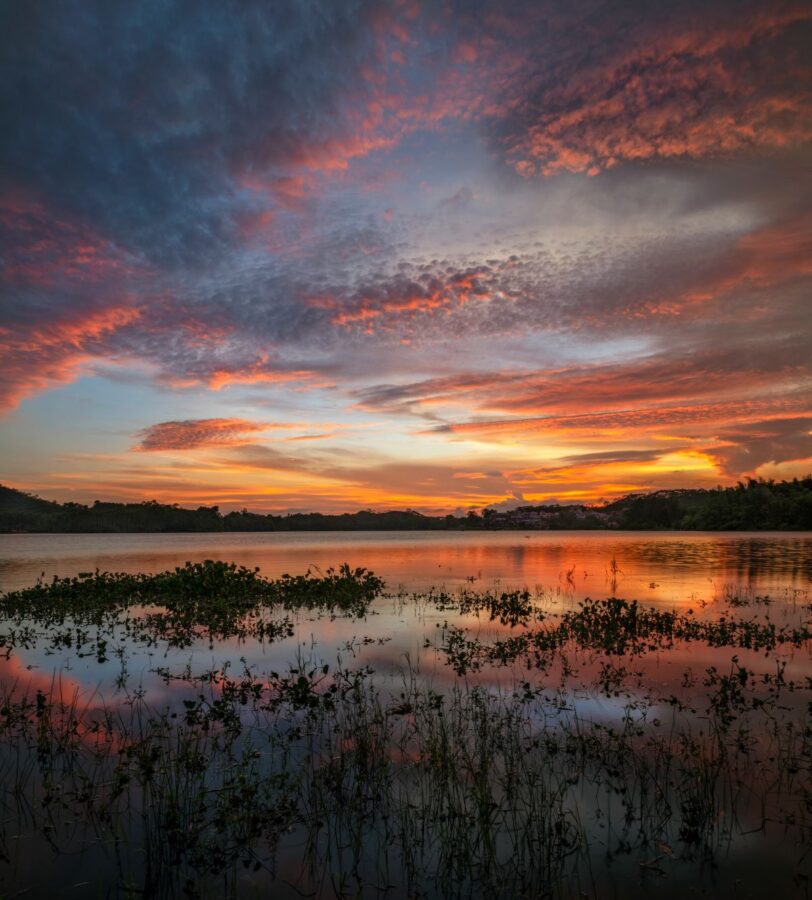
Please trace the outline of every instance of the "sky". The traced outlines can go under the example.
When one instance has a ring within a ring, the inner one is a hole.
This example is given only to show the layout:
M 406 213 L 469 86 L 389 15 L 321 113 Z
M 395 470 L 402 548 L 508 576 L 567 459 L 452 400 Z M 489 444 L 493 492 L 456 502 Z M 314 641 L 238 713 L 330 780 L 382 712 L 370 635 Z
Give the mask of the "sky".
M 790 478 L 812 472 L 812 178 L 812 6 L 803 2 L 650 2 L 445 0 L 441 2 L 143 0 L 136 4 L 66 0 L 53 4 L 3 2 L 0 74 L 0 482 L 61 501 L 145 500 L 280 512 L 412 508 L 429 514 L 547 502 L 599 502 L 637 491 L 732 484 L 745 477 Z

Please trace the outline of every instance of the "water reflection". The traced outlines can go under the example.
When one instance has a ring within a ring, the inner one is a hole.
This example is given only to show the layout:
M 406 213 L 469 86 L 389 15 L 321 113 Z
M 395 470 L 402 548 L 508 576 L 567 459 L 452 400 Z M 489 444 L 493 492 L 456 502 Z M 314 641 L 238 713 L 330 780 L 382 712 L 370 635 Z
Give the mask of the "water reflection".
M 1 544 L 3 586 L 32 583 L 40 573 L 68 575 L 92 569 L 159 571 L 191 559 L 218 557 L 258 566 L 269 576 L 350 561 L 412 588 L 441 584 L 481 591 L 493 583 L 543 586 L 512 622 L 454 598 L 379 596 L 355 616 L 296 606 L 293 634 L 269 641 L 205 628 L 188 644 L 117 619 L 102 630 L 93 618 L 62 622 L 63 605 L 46 625 L 41 591 L 29 632 L 11 616 L 0 631 L 0 778 L 3 814 L 20 852 L 0 858 L 0 894 L 21 886 L 37 897 L 55 896 L 50 884 L 126 884 L 146 896 L 178 896 L 184 881 L 207 885 L 206 864 L 227 880 L 201 896 L 236 895 L 339 896 L 398 897 L 482 897 L 553 896 L 552 885 L 572 884 L 572 897 L 648 897 L 653 878 L 660 896 L 726 896 L 746 876 L 760 897 L 775 883 L 777 897 L 804 878 L 811 831 L 804 800 L 812 751 L 807 721 L 812 668 L 808 635 L 810 536 L 514 534 L 488 535 L 12 536 Z M 535 640 L 570 617 L 561 640 Z M 642 601 L 579 604 L 611 593 Z M 143 594 L 125 613 L 143 617 L 149 608 Z M 13 805 L 21 795 L 33 798 L 27 811 Z M 763 877 L 749 870 L 751 857 L 760 859 Z
M 423 589 L 432 585 L 457 586 L 467 584 L 557 588 L 578 598 L 603 596 L 610 593 L 672 603 L 692 602 L 720 590 L 725 585 L 766 592 L 807 587 L 812 579 L 812 534 L 668 534 L 556 532 L 448 533 L 361 532 L 349 534 L 63 535 L 0 535 L 0 591 L 31 585 L 38 577 L 69 576 L 93 569 L 154 572 L 204 558 L 222 559 L 261 569 L 269 578 L 314 567 L 322 570 L 342 562 L 369 568 L 385 578 L 390 588 Z

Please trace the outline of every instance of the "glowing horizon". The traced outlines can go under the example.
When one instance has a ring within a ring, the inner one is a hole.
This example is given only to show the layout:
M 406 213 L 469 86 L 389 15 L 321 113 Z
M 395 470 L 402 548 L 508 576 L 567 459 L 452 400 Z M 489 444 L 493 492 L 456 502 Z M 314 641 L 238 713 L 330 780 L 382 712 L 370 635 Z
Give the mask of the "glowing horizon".
M 16 6 L 0 39 L 4 129 L 0 144 L 0 426 L 1 482 L 55 500 L 149 500 L 279 512 L 411 508 L 431 513 L 548 502 L 597 502 L 637 491 L 730 484 L 745 477 L 791 478 L 812 472 L 810 148 L 812 144 L 811 9 L 804 3 L 573 4 L 459 0 L 443 3 L 246 3 L 237 16 L 217 4 L 199 3 L 191 16 L 175 4 Z

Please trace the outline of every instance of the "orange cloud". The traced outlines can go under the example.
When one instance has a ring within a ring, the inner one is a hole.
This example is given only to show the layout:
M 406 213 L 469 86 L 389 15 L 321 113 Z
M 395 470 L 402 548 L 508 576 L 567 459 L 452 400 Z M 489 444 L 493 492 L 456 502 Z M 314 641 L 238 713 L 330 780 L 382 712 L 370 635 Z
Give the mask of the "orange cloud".
M 739 287 L 763 288 L 777 285 L 787 281 L 812 275 L 812 213 L 806 212 L 787 221 L 773 223 L 741 237 L 725 265 L 723 271 L 706 283 L 693 289 L 682 299 L 687 303 L 705 302 L 724 295 Z
M 335 311 L 331 318 L 331 324 L 348 329 L 358 328 L 368 334 L 393 330 L 403 325 L 414 316 L 439 312 L 450 313 L 474 301 L 485 303 L 504 295 L 494 282 L 499 270 L 511 264 L 504 263 L 496 267 L 482 265 L 453 272 L 437 272 L 426 280 L 399 279 L 379 280 L 361 288 L 354 295 L 342 300 L 330 295 L 309 297 L 307 301 L 309 306 Z
M 0 377 L 0 411 L 14 408 L 24 397 L 53 385 L 71 381 L 86 362 L 101 354 L 108 338 L 143 319 L 144 307 L 137 297 L 136 286 L 148 273 L 108 240 L 84 223 L 66 219 L 23 190 L 8 186 L 0 195 L 0 223 L 4 244 L 0 285 L 9 297 L 20 298 L 15 316 L 6 316 L 7 326 L 0 326 L 0 351 L 4 360 Z M 43 296 L 56 298 L 44 313 L 29 299 Z
M 206 376 L 206 380 L 210 388 L 214 390 L 219 390 L 226 386 L 233 384 L 273 384 L 306 381 L 311 381 L 319 376 L 315 372 L 308 370 L 289 370 L 275 369 L 263 360 L 238 368 L 230 369 L 216 368 Z
M 603 496 L 609 491 L 609 486 L 620 484 L 622 491 L 631 490 L 630 485 L 643 486 L 655 486 L 663 484 L 675 487 L 687 484 L 694 486 L 716 484 L 722 474 L 716 460 L 711 454 L 697 450 L 680 450 L 651 455 L 649 460 L 636 459 L 633 451 L 629 460 L 619 459 L 605 462 L 589 461 L 579 464 L 576 456 L 569 465 L 554 466 L 510 473 L 511 483 L 519 485 L 526 491 L 529 486 L 546 487 L 562 485 L 569 489 L 585 485 L 593 491 L 598 488 Z
M 662 426 L 690 426 L 712 423 L 722 426 L 763 419 L 772 414 L 779 418 L 789 413 L 806 411 L 807 404 L 804 397 L 789 398 L 763 398 L 757 401 L 675 405 L 633 410 L 620 410 L 570 416 L 549 416 L 468 421 L 438 427 L 433 431 L 467 435 L 502 435 L 520 437 L 539 432 L 555 433 L 561 431 L 572 437 L 609 437 L 623 434 L 630 437 L 635 431 L 646 433 Z
M 170 421 L 155 424 L 139 432 L 140 440 L 137 449 L 147 451 L 187 450 L 247 443 L 253 435 L 268 430 L 274 426 L 267 423 L 239 418 L 208 418 L 204 419 Z
M 65 384 L 75 379 L 81 368 L 98 354 L 100 342 L 105 338 L 137 322 L 142 314 L 141 309 L 130 306 L 121 306 L 87 312 L 67 313 L 61 318 L 29 330 L 14 331 L 0 328 L 0 353 L 4 359 L 0 378 L 0 411 L 7 411 L 14 408 L 27 396 L 57 384 Z
M 782 10 L 771 7 L 739 16 L 736 23 L 716 23 L 710 15 L 706 25 L 659 32 L 640 26 L 623 45 L 632 48 L 595 66 L 587 64 L 562 82 L 546 88 L 521 105 L 528 129 L 510 143 L 510 158 L 521 175 L 550 175 L 563 171 L 595 174 L 625 161 L 680 157 L 700 158 L 726 156 L 755 149 L 783 149 L 812 139 L 812 102 L 802 54 L 779 43 L 793 27 L 812 19 L 808 6 L 794 4 Z
M 743 413 L 754 404 L 773 404 L 776 411 L 783 402 L 796 407 L 808 398 L 798 392 L 808 379 L 807 365 L 792 356 L 752 365 L 738 350 L 667 356 L 653 356 L 624 363 L 575 366 L 524 371 L 490 371 L 455 375 L 400 385 L 386 385 L 361 392 L 360 408 L 419 413 L 422 409 L 461 405 L 482 413 L 524 414 L 519 428 L 556 421 L 587 424 L 587 416 L 600 423 L 629 422 L 640 416 L 650 423 L 661 417 L 665 423 L 701 415 L 707 403 L 726 404 Z M 467 423 L 458 427 L 479 430 L 504 427 L 499 419 Z M 775 397 L 780 387 L 783 396 Z

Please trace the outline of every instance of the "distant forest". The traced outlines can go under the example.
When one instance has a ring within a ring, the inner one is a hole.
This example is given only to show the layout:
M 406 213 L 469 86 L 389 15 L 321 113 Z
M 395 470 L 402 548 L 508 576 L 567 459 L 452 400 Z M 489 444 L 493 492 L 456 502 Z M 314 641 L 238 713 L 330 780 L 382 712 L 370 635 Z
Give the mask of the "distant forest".
M 465 516 L 427 516 L 412 510 L 381 512 L 365 511 L 336 515 L 301 513 L 282 515 L 252 513 L 246 510 L 222 514 L 217 506 L 191 509 L 149 501 L 138 503 L 95 502 L 91 505 L 52 502 L 8 487 L 0 486 L 0 533 L 52 533 L 221 532 L 504 529 L 699 530 L 812 530 L 812 477 L 779 482 L 750 479 L 733 487 L 710 490 L 675 490 L 632 495 L 602 506 L 527 506 L 508 511 L 484 510 L 482 515 L 471 511 Z

